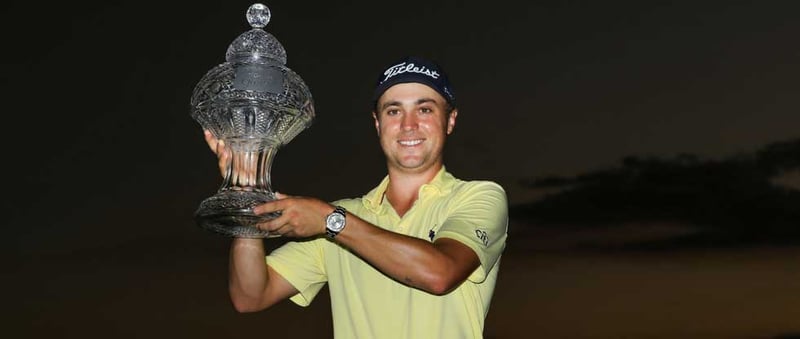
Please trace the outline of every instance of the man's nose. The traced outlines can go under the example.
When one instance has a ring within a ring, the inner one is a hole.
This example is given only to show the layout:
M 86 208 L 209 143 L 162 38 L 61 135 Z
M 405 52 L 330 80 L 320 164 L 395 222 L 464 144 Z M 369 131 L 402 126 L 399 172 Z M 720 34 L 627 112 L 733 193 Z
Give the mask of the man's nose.
M 418 119 L 415 113 L 407 113 L 405 115 L 404 113 L 401 123 L 401 127 L 405 130 L 409 130 L 416 129 L 418 126 Z

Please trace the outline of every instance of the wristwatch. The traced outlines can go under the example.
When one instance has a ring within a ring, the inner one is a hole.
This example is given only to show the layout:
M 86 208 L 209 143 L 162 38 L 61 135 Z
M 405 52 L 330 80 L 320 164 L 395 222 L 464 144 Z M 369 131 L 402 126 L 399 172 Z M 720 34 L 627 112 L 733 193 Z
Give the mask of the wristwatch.
M 337 235 L 343 230 L 346 225 L 346 211 L 343 207 L 339 206 L 335 206 L 335 210 L 326 217 L 326 233 L 329 238 L 333 238 Z

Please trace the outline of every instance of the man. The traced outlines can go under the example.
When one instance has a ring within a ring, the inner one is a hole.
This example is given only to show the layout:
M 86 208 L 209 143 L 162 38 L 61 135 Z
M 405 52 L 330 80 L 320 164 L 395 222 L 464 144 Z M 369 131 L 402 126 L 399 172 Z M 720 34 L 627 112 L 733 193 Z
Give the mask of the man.
M 262 240 L 238 238 L 233 241 L 231 250 L 229 291 L 235 308 L 241 312 L 259 311 L 287 298 L 302 306 L 308 305 L 327 282 L 330 291 L 335 338 L 480 338 L 498 273 L 500 256 L 505 246 L 507 225 L 507 201 L 503 189 L 491 181 L 460 181 L 446 171 L 443 162 L 445 139 L 454 129 L 458 112 L 447 76 L 436 63 L 410 56 L 389 67 L 381 74 L 374 95 L 374 123 L 387 163 L 388 174 L 378 186 L 361 198 L 340 200 L 332 204 L 313 198 L 278 195 L 279 199 L 253 208 L 257 215 L 281 210 L 281 216 L 259 226 L 263 229 L 304 240 L 285 244 L 266 256 Z M 210 148 L 216 151 L 217 141 L 206 133 Z

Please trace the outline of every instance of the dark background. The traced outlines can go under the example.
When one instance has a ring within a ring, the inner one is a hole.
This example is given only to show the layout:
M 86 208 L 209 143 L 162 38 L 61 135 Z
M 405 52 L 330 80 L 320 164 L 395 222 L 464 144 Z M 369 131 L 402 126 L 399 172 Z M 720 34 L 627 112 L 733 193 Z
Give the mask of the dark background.
M 456 129 L 446 148 L 447 169 L 465 179 L 490 179 L 504 185 L 514 206 L 532 201 L 531 180 L 551 176 L 570 177 L 616 165 L 625 156 L 671 157 L 686 152 L 704 159 L 720 159 L 754 152 L 771 143 L 797 139 L 800 59 L 798 4 L 792 1 L 579 2 L 575 1 L 478 2 L 474 1 L 341 2 L 265 1 L 273 15 L 267 29 L 287 48 L 288 66 L 302 77 L 314 95 L 317 120 L 277 154 L 272 172 L 273 188 L 286 193 L 331 199 L 360 196 L 384 176 L 385 168 L 370 115 L 369 97 L 379 71 L 403 55 L 414 54 L 436 59 L 450 73 L 461 108 Z M 213 154 L 206 148 L 199 125 L 189 117 L 189 100 L 193 87 L 206 71 L 223 62 L 227 45 L 248 28 L 244 14 L 251 1 L 207 2 L 105 2 L 96 4 L 61 2 L 14 2 L 3 5 L 3 109 L 5 194 L 2 251 L 7 266 L 3 279 L 12 302 L 5 305 L 20 333 L 81 335 L 108 333 L 163 336 L 182 333 L 179 312 L 164 305 L 178 305 L 225 319 L 198 324 L 198 335 L 243 324 L 269 323 L 269 315 L 234 315 L 227 301 L 225 286 L 227 240 L 195 227 L 191 216 L 199 201 L 214 193 L 220 182 Z M 94 321 L 107 324 L 96 331 L 86 331 Z

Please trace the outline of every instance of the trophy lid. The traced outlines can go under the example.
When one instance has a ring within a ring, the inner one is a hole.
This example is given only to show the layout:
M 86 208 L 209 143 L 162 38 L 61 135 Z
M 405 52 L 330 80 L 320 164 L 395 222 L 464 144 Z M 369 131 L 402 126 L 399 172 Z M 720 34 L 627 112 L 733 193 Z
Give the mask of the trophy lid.
M 271 18 L 270 10 L 262 4 L 256 2 L 247 10 L 247 20 L 253 28 L 238 36 L 229 46 L 226 55 L 226 62 L 218 65 L 207 72 L 196 85 L 191 98 L 191 114 L 194 119 L 220 139 L 262 139 L 276 145 L 285 144 L 310 125 L 315 115 L 311 92 L 300 76 L 286 66 L 286 51 L 276 38 L 263 30 Z
M 246 18 L 252 29 L 243 33 L 239 36 L 230 44 L 226 53 L 226 60 L 229 62 L 243 62 L 254 63 L 269 62 L 269 60 L 276 61 L 283 65 L 286 64 L 286 51 L 279 41 L 271 34 L 262 29 L 269 23 L 271 17 L 271 13 L 268 7 L 260 3 L 255 3 L 248 8 L 246 14 Z

